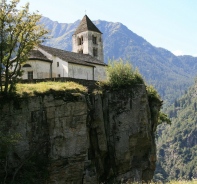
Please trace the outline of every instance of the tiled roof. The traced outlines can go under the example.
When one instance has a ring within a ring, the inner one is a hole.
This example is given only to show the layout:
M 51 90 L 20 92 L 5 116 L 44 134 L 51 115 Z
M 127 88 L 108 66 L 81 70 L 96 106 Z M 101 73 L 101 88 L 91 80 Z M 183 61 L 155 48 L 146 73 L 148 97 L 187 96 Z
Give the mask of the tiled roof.
M 54 56 L 56 56 L 63 60 L 69 62 L 67 63 L 82 64 L 80 65 L 94 66 L 94 64 L 103 65 L 103 66 L 107 65 L 96 58 L 91 56 L 87 54 L 81 54 L 67 51 L 50 47 L 42 45 L 39 45 L 39 48 L 43 49 L 45 51 Z
M 79 26 L 77 28 L 75 32 L 74 31 L 74 35 L 82 32 L 86 31 L 90 30 L 88 31 L 92 31 L 96 32 L 101 33 L 100 31 L 93 23 L 86 14 L 81 21 Z
M 32 50 L 30 51 L 29 60 L 40 60 L 48 62 L 52 62 L 53 61 L 49 59 L 43 54 L 38 50 Z

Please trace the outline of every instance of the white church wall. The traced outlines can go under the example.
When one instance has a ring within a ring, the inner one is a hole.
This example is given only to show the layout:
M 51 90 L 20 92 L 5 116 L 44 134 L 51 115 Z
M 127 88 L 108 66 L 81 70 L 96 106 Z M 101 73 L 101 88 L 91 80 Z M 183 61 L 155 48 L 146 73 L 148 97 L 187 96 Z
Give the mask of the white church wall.
M 65 61 L 59 58 L 58 56 L 54 56 L 43 50 L 39 48 L 39 51 L 43 53 L 47 58 L 53 61 L 52 68 L 52 77 L 68 77 L 68 62 Z
M 95 65 L 96 67 L 94 69 L 94 74 L 95 72 L 94 76 L 94 80 L 101 81 L 102 81 L 106 80 L 107 76 L 106 75 L 106 66 L 100 65 Z
M 37 60 L 29 60 L 25 63 L 28 64 L 32 67 L 22 67 L 23 72 L 22 79 L 28 79 L 28 72 L 33 72 L 33 79 L 39 79 L 50 78 L 51 68 L 50 68 L 51 63 L 49 62 Z
M 94 67 L 89 66 L 79 65 L 70 63 L 69 62 L 68 67 L 69 72 L 68 77 L 81 79 L 92 80 L 93 80 L 93 71 Z
M 53 57 L 53 69 L 52 67 L 54 75 L 53 77 L 68 77 L 68 63 L 57 57 Z

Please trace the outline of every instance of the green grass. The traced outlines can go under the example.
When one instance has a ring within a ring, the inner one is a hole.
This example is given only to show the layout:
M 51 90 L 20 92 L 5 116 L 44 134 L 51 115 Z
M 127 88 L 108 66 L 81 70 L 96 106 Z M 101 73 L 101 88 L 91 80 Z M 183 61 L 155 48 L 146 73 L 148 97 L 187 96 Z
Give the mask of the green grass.
M 17 84 L 16 87 L 16 94 L 20 96 L 33 96 L 36 94 L 42 94 L 47 93 L 51 91 L 63 91 L 75 93 L 87 93 L 87 88 L 84 86 L 74 82 L 39 82 L 41 83 L 31 84 Z

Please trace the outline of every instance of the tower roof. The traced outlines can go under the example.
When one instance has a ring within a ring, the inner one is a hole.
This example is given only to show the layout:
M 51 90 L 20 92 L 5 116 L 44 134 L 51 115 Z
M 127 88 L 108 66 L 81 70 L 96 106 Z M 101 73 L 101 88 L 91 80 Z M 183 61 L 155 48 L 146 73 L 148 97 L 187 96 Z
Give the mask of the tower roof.
M 74 33 L 74 35 L 82 32 L 86 31 L 90 30 L 88 31 L 92 31 L 96 32 L 101 33 L 101 32 L 94 24 L 89 18 L 86 14 L 81 21 L 79 25 Z

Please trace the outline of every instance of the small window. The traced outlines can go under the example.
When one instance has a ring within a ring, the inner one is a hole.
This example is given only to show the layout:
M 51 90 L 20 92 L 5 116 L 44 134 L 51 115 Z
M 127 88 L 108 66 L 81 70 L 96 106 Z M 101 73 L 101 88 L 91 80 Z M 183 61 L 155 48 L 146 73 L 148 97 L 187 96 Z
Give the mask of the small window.
M 83 43 L 83 36 L 79 37 L 81 38 L 78 37 L 78 45 L 82 45 Z
M 28 74 L 28 80 L 32 80 L 33 78 L 33 71 L 29 71 Z
M 59 62 L 57 62 L 57 67 L 59 67 Z
M 59 73 L 58 75 L 59 79 L 61 76 Z
M 92 40 L 93 44 L 97 44 L 97 37 L 93 35 L 92 38 Z
M 93 48 L 93 56 L 96 57 L 98 56 L 98 49 L 97 48 Z
M 29 64 L 24 64 L 23 67 L 31 67 L 31 65 Z

